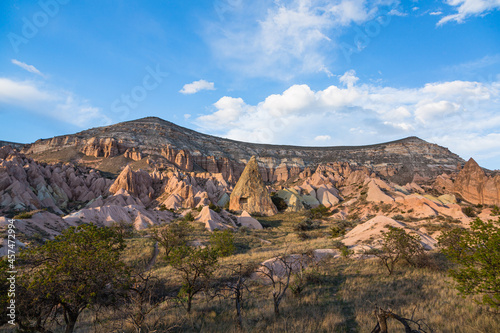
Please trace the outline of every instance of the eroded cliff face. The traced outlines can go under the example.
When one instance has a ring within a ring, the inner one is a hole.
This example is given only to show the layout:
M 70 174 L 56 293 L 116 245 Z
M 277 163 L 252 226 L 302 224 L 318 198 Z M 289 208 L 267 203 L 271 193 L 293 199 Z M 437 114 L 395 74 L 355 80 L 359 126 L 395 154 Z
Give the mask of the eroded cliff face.
M 462 198 L 471 203 L 475 204 L 496 205 L 500 205 L 500 175 L 492 176 L 488 176 L 483 169 L 479 166 L 475 160 L 471 158 L 460 171 L 456 177 L 452 187 L 454 192 L 462 196 Z
M 121 156 L 125 158 L 123 168 L 128 160 L 136 160 L 147 159 L 150 164 L 158 166 L 166 166 L 171 165 L 186 171 L 206 171 L 212 173 L 221 173 L 225 180 L 234 183 L 238 180 L 251 156 L 256 156 L 264 183 L 285 182 L 311 169 L 315 169 L 320 163 L 337 162 L 346 162 L 353 165 L 364 166 L 397 183 L 404 184 L 413 180 L 415 176 L 423 178 L 434 177 L 442 173 L 455 172 L 457 164 L 463 164 L 463 160 L 443 147 L 412 137 L 392 142 L 367 146 L 351 147 L 304 147 L 269 145 L 248 143 L 219 138 L 199 133 L 157 118 L 150 117 L 119 124 L 87 130 L 76 134 L 41 140 L 25 147 L 22 152 L 35 159 L 43 161 L 46 155 L 56 152 L 69 155 L 73 154 L 76 158 L 78 154 L 96 158 L 101 160 Z M 93 165 L 98 169 L 100 165 Z

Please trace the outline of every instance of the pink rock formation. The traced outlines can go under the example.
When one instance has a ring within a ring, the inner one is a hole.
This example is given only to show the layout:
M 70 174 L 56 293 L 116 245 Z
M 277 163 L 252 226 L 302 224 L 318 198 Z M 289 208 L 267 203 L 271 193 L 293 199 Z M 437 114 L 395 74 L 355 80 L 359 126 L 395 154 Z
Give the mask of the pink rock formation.
M 263 229 L 263 228 L 259 221 L 253 218 L 248 212 L 244 211 L 243 211 L 240 217 L 237 218 L 237 222 L 243 227 L 247 227 L 247 228 L 260 230 Z
M 124 154 L 124 157 L 137 161 L 141 160 L 144 156 L 143 155 L 140 151 L 135 150 L 127 149 Z
M 134 173 L 128 164 L 122 171 L 110 188 L 110 193 L 116 193 L 119 189 L 123 189 L 132 195 L 137 197 L 145 204 L 149 203 L 153 197 L 154 191 L 152 187 L 153 182 L 151 178 L 148 173 L 142 170 L 135 172 Z
M 273 215 L 277 213 L 277 210 L 275 206 L 272 202 L 268 192 L 263 182 L 259 169 L 256 158 L 252 157 L 245 168 L 230 197 L 230 210 L 240 211 L 245 210 L 250 213 L 254 214 Z
M 112 138 L 103 138 L 99 139 L 94 137 L 88 140 L 82 148 L 82 152 L 87 156 L 102 157 L 111 157 L 119 155 L 118 145 L 116 140 Z
M 3 148 L 2 153 L 3 159 L 0 159 L 0 210 L 33 210 L 43 208 L 49 208 L 62 215 L 61 209 L 66 209 L 70 201 L 80 201 L 85 202 L 106 194 L 113 181 L 103 178 L 95 171 L 66 164 L 44 165 L 37 163 L 21 154 Z
M 500 205 L 500 174 L 493 177 L 488 177 L 478 164 L 471 158 L 465 165 L 463 169 L 458 174 L 454 183 L 454 192 L 459 194 L 467 201 L 475 204 Z
M 377 185 L 376 181 L 372 179 L 368 183 L 367 197 L 366 200 L 370 202 L 377 202 L 390 203 L 394 202 L 394 199 L 390 196 L 383 192 L 379 186 Z
M 195 220 L 199 222 L 205 223 L 205 227 L 210 231 L 213 231 L 217 229 L 220 230 L 228 229 L 233 227 L 233 225 L 228 224 L 222 217 L 210 209 L 206 205 L 202 210 L 199 215 Z

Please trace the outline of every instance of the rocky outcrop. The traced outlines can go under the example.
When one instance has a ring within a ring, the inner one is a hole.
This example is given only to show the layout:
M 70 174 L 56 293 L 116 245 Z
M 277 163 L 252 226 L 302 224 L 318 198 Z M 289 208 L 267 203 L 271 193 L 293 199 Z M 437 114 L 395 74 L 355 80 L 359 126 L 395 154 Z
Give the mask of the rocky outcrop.
M 460 157 L 437 145 L 428 143 L 415 137 L 374 145 L 351 147 L 302 147 L 255 144 L 235 141 L 202 134 L 176 125 L 158 118 L 150 117 L 92 129 L 70 135 L 41 140 L 24 147 L 23 152 L 40 157 L 44 154 L 70 148 L 66 153 L 76 155 L 83 151 L 86 155 L 103 158 L 124 154 L 129 149 L 134 149 L 153 160 L 161 157 L 185 171 L 204 170 L 213 173 L 221 173 L 225 179 L 231 182 L 239 178 L 244 167 L 242 161 L 248 160 L 255 154 L 262 165 L 262 177 L 265 182 L 286 181 L 296 176 L 307 178 L 311 170 L 321 163 L 336 162 L 366 167 L 401 185 L 411 182 L 417 173 L 423 177 L 433 177 L 439 174 L 456 172 L 456 165 L 464 162 Z
M 252 157 L 248 163 L 230 196 L 230 203 L 229 207 L 231 210 L 240 211 L 244 210 L 251 214 L 275 215 L 278 212 L 270 197 L 259 170 L 256 158 Z
M 347 233 L 341 241 L 347 246 L 358 246 L 365 243 L 369 247 L 380 247 L 382 242 L 378 242 L 383 238 L 383 233 L 389 231 L 389 227 L 400 228 L 411 234 L 414 234 L 418 236 L 422 245 L 427 249 L 434 249 L 437 245 L 437 241 L 428 235 L 421 232 L 413 230 L 406 225 L 406 224 L 381 215 L 379 215 L 364 223 L 357 226 Z M 358 249 L 362 251 L 364 249 Z
M 95 137 L 87 141 L 85 145 L 83 146 L 81 151 L 87 156 L 102 157 L 113 157 L 118 155 L 118 148 L 117 141 L 112 138 L 104 138 L 100 139 Z
M 33 210 L 45 208 L 49 208 L 60 214 L 69 207 L 70 203 L 85 202 L 107 194 L 112 181 L 103 177 L 95 170 L 74 166 L 70 164 L 40 164 L 12 150 L 1 148 L 0 153 L 0 187 L 0 210 L 5 211 L 11 210 L 16 211 Z
M 126 191 L 132 195 L 137 197 L 145 204 L 149 203 L 153 199 L 154 191 L 152 185 L 153 185 L 153 181 L 148 173 L 142 170 L 134 172 L 128 164 L 120 174 L 109 189 L 110 193 L 115 193 L 122 189 Z
M 475 160 L 471 158 L 464 166 L 462 170 L 457 174 L 454 184 L 454 192 L 458 194 L 467 201 L 474 204 L 499 205 L 500 203 L 500 174 L 493 177 L 487 176 L 483 169 L 479 166 Z
M 195 220 L 195 221 L 204 223 L 207 230 L 211 231 L 220 230 L 224 230 L 230 228 L 235 228 L 234 224 L 212 210 L 207 206 L 201 210 L 199 216 Z
M 124 154 L 124 157 L 127 158 L 131 159 L 135 161 L 138 161 L 144 158 L 143 154 L 141 152 L 134 149 L 127 149 Z

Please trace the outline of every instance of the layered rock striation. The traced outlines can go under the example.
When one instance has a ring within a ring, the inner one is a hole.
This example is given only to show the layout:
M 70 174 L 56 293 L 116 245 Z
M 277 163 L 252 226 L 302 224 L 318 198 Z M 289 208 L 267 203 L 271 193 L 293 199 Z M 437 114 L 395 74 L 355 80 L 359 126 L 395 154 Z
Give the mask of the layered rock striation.
M 402 184 L 409 182 L 417 175 L 421 177 L 433 177 L 444 172 L 455 172 L 457 164 L 464 163 L 462 159 L 445 148 L 424 141 L 415 137 L 375 145 L 334 147 L 303 147 L 279 145 L 254 144 L 225 139 L 199 133 L 155 117 L 141 119 L 88 130 L 75 134 L 40 140 L 24 147 L 23 152 L 32 157 L 41 158 L 48 153 L 60 151 L 64 151 L 68 154 L 79 154 L 99 158 L 109 158 L 122 155 L 135 160 L 148 156 L 153 159 L 163 158 L 169 163 L 185 171 L 206 171 L 212 173 L 221 173 L 226 180 L 234 182 L 239 178 L 247 162 L 254 155 L 258 156 L 259 168 L 264 182 L 287 181 L 322 163 L 333 162 L 344 162 L 367 167 L 396 182 Z

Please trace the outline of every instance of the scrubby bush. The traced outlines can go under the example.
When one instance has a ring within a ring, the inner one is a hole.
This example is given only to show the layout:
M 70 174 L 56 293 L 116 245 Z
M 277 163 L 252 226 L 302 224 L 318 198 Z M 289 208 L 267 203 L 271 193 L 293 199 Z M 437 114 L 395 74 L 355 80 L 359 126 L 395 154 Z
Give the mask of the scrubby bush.
M 331 215 L 332 214 L 329 209 L 323 205 L 320 205 L 316 207 L 311 209 L 309 212 L 309 217 L 313 219 L 320 219 Z
M 285 211 L 288 207 L 288 206 L 285 200 L 282 198 L 276 195 L 273 195 L 271 198 L 273 203 L 280 212 Z
M 211 247 L 219 256 L 224 257 L 232 255 L 236 249 L 234 242 L 234 236 L 231 230 L 226 229 L 225 231 L 215 230 L 210 236 L 210 243 Z
M 379 249 L 373 249 L 366 252 L 366 254 L 374 255 L 378 257 L 383 265 L 387 268 L 390 276 L 393 273 L 396 263 L 402 259 L 412 266 L 416 267 L 420 266 L 422 262 L 424 262 L 425 251 L 417 235 L 410 235 L 403 229 L 389 226 L 389 231 L 385 233 L 382 242 L 382 247 Z
M 213 210 L 214 212 L 219 213 L 221 212 L 221 208 L 219 206 L 215 205 L 212 203 L 209 204 L 209 209 Z
M 13 217 L 15 219 L 30 219 L 34 214 L 34 212 L 22 212 L 18 214 Z
M 477 217 L 476 212 L 473 207 L 469 206 L 465 206 L 467 207 L 462 207 L 462 211 L 466 216 L 471 217 Z
M 338 221 L 337 221 L 336 225 L 332 226 L 329 231 L 330 235 L 332 238 L 336 238 L 345 235 L 348 229 L 352 227 L 352 223 L 346 220 L 340 220 Z
M 184 217 L 183 220 L 187 222 L 191 222 L 195 220 L 194 216 L 193 216 L 192 212 L 188 212 Z
M 184 245 L 188 242 L 190 234 L 195 228 L 186 221 L 181 221 L 179 222 L 174 222 L 165 226 L 160 229 L 154 230 L 152 236 L 165 251 L 165 256 L 168 257 L 171 251 L 175 248 L 179 246 Z
M 454 229 L 448 232 L 444 233 L 440 240 L 443 247 L 442 252 L 457 266 L 450 270 L 450 276 L 454 279 L 457 284 L 457 288 L 462 295 L 469 295 L 482 294 L 482 303 L 498 309 L 500 305 L 500 218 L 497 222 L 492 221 L 484 222 L 479 218 L 472 222 L 470 230 L 460 229 Z
M 308 218 L 304 220 L 295 225 L 294 230 L 297 231 L 308 231 L 320 228 L 320 224 L 318 221 L 314 221 Z

